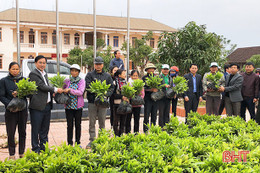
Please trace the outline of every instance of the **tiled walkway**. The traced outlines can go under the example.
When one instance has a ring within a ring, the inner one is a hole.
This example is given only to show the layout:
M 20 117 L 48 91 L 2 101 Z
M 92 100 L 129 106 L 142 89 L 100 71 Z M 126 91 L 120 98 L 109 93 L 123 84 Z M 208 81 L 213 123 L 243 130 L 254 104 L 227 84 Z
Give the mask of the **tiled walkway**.
M 66 141 L 67 137 L 67 133 L 66 128 L 67 124 L 65 120 L 60 122 L 51 122 L 49 134 L 49 145 L 51 146 L 55 145 L 59 145 Z M 89 140 L 89 131 L 88 133 L 89 126 L 89 122 L 88 120 L 84 120 L 83 122 L 82 120 L 82 126 L 81 145 L 84 147 L 88 144 Z M 27 128 L 26 149 L 30 149 L 31 147 L 31 125 L 27 123 Z M 0 149 L 0 160 L 2 161 L 9 156 L 7 147 L 6 149 Z M 5 135 L 6 133 L 6 126 L 4 125 L 0 125 L 0 136 Z M 106 119 L 106 129 L 111 129 L 110 120 L 111 119 Z M 0 137 L 0 144 L 4 143 L 8 140 L 6 138 Z M 143 118 L 141 118 L 140 131 L 141 132 L 143 132 L 143 125 L 142 127 Z M 180 121 L 184 121 L 184 117 L 178 117 Z M 96 128 L 98 131 L 98 122 L 97 120 Z M 17 144 L 16 151 L 18 151 L 18 146 Z M 133 119 L 132 121 L 132 130 L 133 128 Z M 16 131 L 16 136 L 18 136 L 17 132 Z

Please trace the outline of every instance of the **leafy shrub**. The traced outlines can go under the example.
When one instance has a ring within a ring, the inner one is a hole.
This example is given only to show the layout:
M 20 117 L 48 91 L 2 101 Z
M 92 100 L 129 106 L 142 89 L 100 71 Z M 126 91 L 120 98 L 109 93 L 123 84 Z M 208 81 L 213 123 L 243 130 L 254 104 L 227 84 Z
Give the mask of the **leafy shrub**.
M 64 82 L 66 78 L 65 76 L 62 76 L 58 73 L 56 76 L 50 77 L 49 78 L 50 83 L 55 87 L 58 88 L 63 88 L 64 84 Z
M 188 90 L 188 84 L 187 84 L 188 82 L 184 77 L 178 76 L 173 79 L 173 83 L 176 85 L 172 88 L 175 93 L 178 94 L 182 94 L 186 91 Z
M 143 88 L 145 84 L 143 81 L 144 80 L 137 79 L 135 80 L 134 80 L 133 84 L 132 84 L 134 89 L 136 90 L 135 96 L 136 95 L 140 95 Z
M 102 101 L 104 102 L 104 100 L 110 87 L 110 84 L 108 84 L 107 86 L 106 81 L 105 79 L 102 83 L 100 80 L 95 80 L 97 81 L 92 81 L 90 86 L 89 86 L 90 88 L 86 90 L 92 93 L 95 93 L 96 94 L 96 98 L 98 98 Z
M 228 117 L 223 119 L 219 116 L 200 115 L 196 113 L 190 113 L 187 124 L 180 123 L 176 117 L 172 117 L 170 121 L 163 130 L 160 126 L 152 126 L 147 134 L 130 134 L 119 137 L 110 137 L 113 135 L 111 131 L 100 130 L 99 136 L 92 144 L 92 151 L 83 150 L 78 146 L 74 147 L 64 144 L 59 147 L 53 147 L 50 151 L 47 146 L 47 150 L 39 155 L 28 151 L 24 158 L 13 161 L 0 162 L 0 172 L 97 172 L 171 172 L 223 172 L 227 173 L 234 172 L 259 172 L 260 168 L 260 126 L 253 121 L 246 122 L 238 117 Z M 222 153 L 227 150 L 229 151 L 248 150 L 251 152 L 247 155 L 247 162 L 237 162 L 237 158 L 234 163 L 224 163 L 222 160 Z
M 209 83 L 208 88 L 216 90 L 220 87 L 220 79 L 222 78 L 223 74 L 224 73 L 222 73 L 218 71 L 218 72 L 215 73 L 217 74 L 213 74 L 211 73 L 206 76 L 206 78 L 212 83 Z
M 29 78 L 25 79 L 20 80 L 17 84 L 16 82 L 16 84 L 18 88 L 17 89 L 17 95 L 19 99 L 20 99 L 26 96 L 35 94 L 37 92 L 37 88 L 36 83 L 35 81 L 29 81 Z
M 145 82 L 147 83 L 145 84 L 151 88 L 154 88 L 161 89 L 164 85 L 161 84 L 163 79 L 158 76 L 157 74 L 155 77 L 153 73 L 151 76 L 147 78 Z

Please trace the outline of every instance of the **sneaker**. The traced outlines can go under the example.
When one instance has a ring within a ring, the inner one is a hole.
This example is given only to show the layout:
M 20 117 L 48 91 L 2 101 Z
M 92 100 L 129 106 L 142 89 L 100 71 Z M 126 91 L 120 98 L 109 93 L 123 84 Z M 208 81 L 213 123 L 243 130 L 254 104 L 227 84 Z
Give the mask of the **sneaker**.
M 82 146 L 80 145 L 79 146 L 82 150 Z
M 92 142 L 89 142 L 86 147 L 86 149 L 90 149 L 91 147 Z
M 9 156 L 9 160 L 16 160 L 15 155 L 11 155 L 13 156 Z

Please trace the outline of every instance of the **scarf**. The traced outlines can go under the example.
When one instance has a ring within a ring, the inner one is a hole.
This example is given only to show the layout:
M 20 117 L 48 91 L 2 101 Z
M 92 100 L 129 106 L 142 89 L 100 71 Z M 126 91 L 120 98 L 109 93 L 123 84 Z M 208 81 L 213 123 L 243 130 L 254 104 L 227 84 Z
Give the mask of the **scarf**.
M 16 80 L 16 81 L 22 78 L 22 74 L 20 73 L 16 76 L 14 76 L 9 73 L 8 76 L 11 80 Z
M 81 79 L 79 76 L 75 77 L 70 76 L 70 82 L 73 83 L 78 83 Z
M 116 80 L 117 84 L 117 88 L 120 92 L 122 87 L 122 86 L 126 84 L 126 83 L 125 79 L 119 78 L 119 76 Z

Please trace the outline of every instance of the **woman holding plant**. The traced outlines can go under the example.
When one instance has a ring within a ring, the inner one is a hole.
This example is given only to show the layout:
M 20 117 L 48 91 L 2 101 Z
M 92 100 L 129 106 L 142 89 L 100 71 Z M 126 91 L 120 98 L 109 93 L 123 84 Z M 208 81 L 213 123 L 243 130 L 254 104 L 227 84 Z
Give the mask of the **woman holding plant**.
M 158 101 L 159 109 L 159 125 L 160 127 L 164 127 L 167 122 L 168 124 L 170 117 L 169 118 L 170 109 L 170 103 L 171 99 L 170 99 L 165 96 L 160 100 Z M 162 82 L 165 86 L 162 88 L 165 93 L 167 89 L 173 86 L 172 79 L 169 75 L 169 65 L 167 64 L 163 64 L 162 67 L 162 73 L 159 77 L 163 79 Z
M 113 95 L 112 95 L 109 100 L 110 104 L 110 119 L 111 129 L 113 126 L 113 117 L 114 111 L 113 106 L 114 100 Z M 114 76 L 115 72 L 119 69 L 118 68 L 117 66 L 113 66 L 110 70 L 110 74 L 114 82 L 115 79 Z
M 71 77 L 70 78 L 65 80 L 64 91 L 66 93 L 68 93 L 70 99 L 69 103 L 65 105 L 65 110 L 67 122 L 67 141 L 69 145 L 73 145 L 73 139 L 72 141 L 73 135 L 73 130 L 74 120 L 75 122 L 75 143 L 80 144 L 81 132 L 81 123 L 82 113 L 84 105 L 84 101 L 83 96 L 85 88 L 85 80 L 84 80 L 79 77 L 80 69 L 79 65 L 77 64 L 73 64 L 70 68 Z
M 126 133 L 130 133 L 131 131 L 131 123 L 132 115 L 134 115 L 134 133 L 139 133 L 139 128 L 140 116 L 141 106 L 143 105 L 133 105 L 132 103 L 132 113 L 127 114 L 126 121 L 126 127 L 125 131 Z M 130 86 L 133 86 L 136 91 L 136 95 L 141 97 L 143 100 L 144 96 L 144 90 L 143 85 L 144 87 L 144 83 L 143 81 L 139 79 L 139 72 L 136 70 L 132 70 L 130 76 L 128 83 L 129 81 Z
M 124 131 L 126 119 L 126 114 L 119 114 L 117 110 L 121 102 L 124 101 L 129 103 L 129 99 L 121 94 L 122 87 L 125 85 L 126 85 L 126 71 L 124 70 L 118 69 L 116 73 L 114 74 L 115 80 L 114 78 L 115 89 L 113 94 L 114 102 L 113 108 L 114 110 L 114 114 L 113 119 L 114 117 L 113 125 L 113 129 L 116 136 L 120 136 Z
M 27 102 L 26 97 L 21 98 L 26 102 L 26 106 L 23 110 L 16 112 L 12 112 L 9 110 L 7 108 L 9 104 L 13 98 L 17 97 L 17 87 L 16 83 L 23 79 L 23 78 L 20 72 L 20 68 L 19 64 L 15 62 L 11 62 L 9 65 L 9 73 L 7 77 L 1 79 L 0 84 L 0 101 L 4 104 L 6 109 L 5 114 L 5 118 L 6 128 L 8 139 L 9 159 L 15 159 L 15 136 L 16 126 L 18 126 L 19 142 L 19 157 L 22 158 L 25 150 L 26 134 L 26 126 L 28 114 Z

